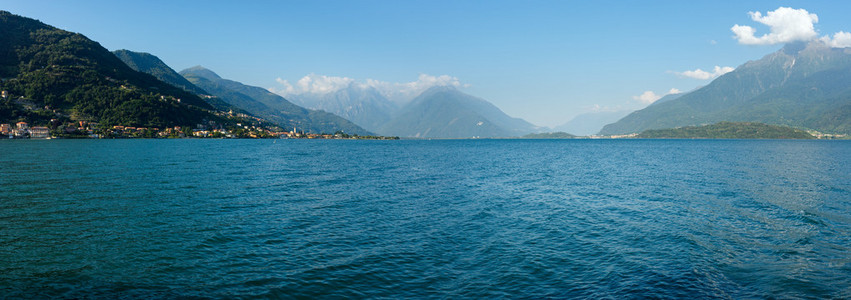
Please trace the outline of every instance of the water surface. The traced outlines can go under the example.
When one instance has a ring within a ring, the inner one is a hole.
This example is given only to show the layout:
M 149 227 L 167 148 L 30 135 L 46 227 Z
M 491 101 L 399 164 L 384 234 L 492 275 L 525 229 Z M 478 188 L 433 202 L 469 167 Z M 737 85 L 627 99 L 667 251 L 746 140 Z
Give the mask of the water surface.
M 429 141 L 192 140 L 36 140 L 0 141 L 0 295 L 15 297 L 111 298 L 188 297 L 409 297 L 462 298 L 507 297 L 658 298 L 851 298 L 851 141 L 696 140 L 467 140 Z

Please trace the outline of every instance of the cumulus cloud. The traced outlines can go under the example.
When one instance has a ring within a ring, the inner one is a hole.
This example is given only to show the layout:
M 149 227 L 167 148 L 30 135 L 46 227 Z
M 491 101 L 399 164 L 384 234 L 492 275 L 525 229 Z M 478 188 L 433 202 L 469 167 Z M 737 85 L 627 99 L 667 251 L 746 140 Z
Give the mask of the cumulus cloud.
M 807 41 L 819 40 L 831 47 L 836 48 L 844 48 L 851 47 L 851 33 L 841 31 L 834 33 L 832 38 L 829 34 L 819 38 L 816 30 L 814 24 L 819 22 L 818 16 L 809 12 L 804 9 L 794 9 L 787 7 L 779 7 L 777 10 L 767 12 L 764 16 L 761 12 L 748 12 L 752 20 L 768 26 L 770 32 L 756 37 L 756 29 L 750 26 L 736 24 L 731 29 L 740 44 L 751 45 L 769 45 L 793 42 L 798 41 Z
M 640 95 L 636 96 L 633 96 L 633 99 L 645 104 L 649 104 L 654 102 L 662 97 L 664 95 L 657 95 L 655 92 L 651 91 L 646 91 Z
M 322 94 L 331 93 L 346 88 L 354 82 L 354 79 L 346 77 L 340 77 L 310 74 L 298 80 L 294 85 L 283 79 L 277 77 L 276 81 L 284 87 L 281 89 L 270 89 L 274 92 L 281 94 L 309 93 Z
M 820 39 L 829 46 L 835 48 L 844 48 L 851 47 L 851 33 L 841 31 L 834 34 L 832 38 L 825 36 Z
M 752 20 L 765 25 L 769 27 L 770 32 L 757 37 L 755 28 L 748 26 L 735 24 L 731 29 L 739 43 L 747 45 L 768 45 L 798 41 L 808 41 L 816 38 L 817 34 L 814 28 L 814 23 L 818 23 L 818 15 L 810 13 L 804 9 L 794 9 L 787 7 L 779 7 L 777 10 L 767 12 L 764 16 L 759 12 L 748 12 Z
M 631 97 L 635 100 L 643 104 L 651 104 L 661 98 L 667 95 L 672 94 L 677 94 L 682 92 L 679 89 L 673 88 L 666 93 L 660 95 L 652 91 L 645 91 L 640 95 Z
M 682 72 L 672 72 L 680 76 L 702 80 L 713 79 L 730 72 L 734 70 L 734 67 L 724 66 L 726 67 L 715 66 L 712 72 L 702 70 L 702 69 L 689 70 Z
M 420 74 L 416 81 L 396 83 L 398 82 L 389 82 L 372 79 L 367 79 L 363 81 L 358 81 L 348 77 L 338 77 L 322 75 L 310 74 L 292 84 L 286 80 L 277 77 L 276 81 L 282 86 L 268 89 L 272 92 L 286 96 L 288 95 L 311 94 L 326 94 L 335 92 L 353 85 L 358 88 L 365 89 L 373 88 L 386 97 L 391 100 L 398 101 L 404 101 L 409 100 L 431 87 L 438 86 L 469 87 L 471 85 L 461 83 L 458 78 L 447 75 L 442 75 L 436 76 L 425 74 Z
M 462 84 L 458 78 L 447 75 L 434 76 L 426 74 L 420 74 L 416 81 L 399 83 L 388 82 L 371 79 L 367 79 L 363 87 L 371 87 L 376 89 L 389 99 L 393 100 L 402 101 L 415 97 L 431 87 L 438 86 L 469 87 L 469 84 Z

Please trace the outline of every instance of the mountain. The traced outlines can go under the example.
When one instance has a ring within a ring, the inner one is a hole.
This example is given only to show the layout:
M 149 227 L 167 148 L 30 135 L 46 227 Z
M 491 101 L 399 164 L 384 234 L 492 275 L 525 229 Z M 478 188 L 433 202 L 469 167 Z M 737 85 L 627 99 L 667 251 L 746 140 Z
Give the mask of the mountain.
M 371 87 L 363 88 L 353 84 L 346 88 L 330 93 L 323 94 L 307 93 L 289 96 L 295 103 L 311 109 L 323 110 L 340 116 L 370 131 L 376 131 L 391 119 L 391 115 L 399 109 L 397 105 L 389 100 L 375 89 Z
M 164 82 L 196 95 L 203 97 L 205 101 L 220 111 L 230 111 L 248 113 L 223 101 L 215 97 L 210 97 L 208 92 L 194 85 L 166 64 L 156 56 L 148 53 L 135 52 L 123 49 L 112 52 L 132 69 L 144 73 L 149 74 Z
M 605 125 L 615 122 L 632 112 L 628 110 L 624 110 L 622 111 L 605 111 L 585 113 L 576 116 L 566 123 L 558 126 L 553 129 L 557 131 L 567 132 L 578 135 L 583 136 L 593 135 L 600 131 Z
M 720 139 L 814 139 L 814 136 L 804 131 L 784 126 L 770 125 L 760 123 L 740 122 L 720 122 L 712 125 L 694 126 L 689 126 L 671 129 L 659 129 L 647 130 L 637 135 L 636 138 L 677 138 Z
M 755 61 L 751 61 L 716 79 L 708 85 L 673 100 L 652 105 L 635 112 L 612 124 L 607 125 L 601 130 L 601 134 L 621 134 L 639 132 L 649 129 L 658 129 L 716 123 L 722 121 L 747 122 L 757 122 L 818 130 L 823 132 L 845 134 L 851 133 L 851 49 L 831 48 L 819 41 L 807 43 L 790 43 L 780 50 Z
M 123 49 L 112 52 L 121 60 L 134 70 L 152 75 L 158 79 L 189 92 L 199 95 L 208 94 L 204 90 L 197 87 L 180 75 L 154 55 L 147 53 L 135 52 Z
M 492 104 L 482 99 L 465 94 L 452 87 L 441 86 L 428 89 L 409 103 L 390 121 L 383 126 L 378 132 L 382 134 L 409 137 L 459 138 L 480 137 L 505 137 L 518 136 L 537 131 L 537 127 L 521 119 L 508 116 Z
M 348 134 L 371 135 L 372 133 L 343 118 L 327 112 L 306 109 L 290 102 L 284 98 L 259 87 L 245 85 L 239 82 L 224 79 L 212 71 L 202 67 L 198 66 L 184 70 L 179 73 L 191 83 L 215 96 L 231 105 L 241 108 L 256 116 L 275 122 L 285 129 L 296 127 L 300 131 L 315 133 L 334 133 L 338 131 L 342 131 Z
M 12 97 L 0 101 L 0 121 L 5 122 L 24 120 L 34 124 L 47 124 L 52 118 L 61 121 L 84 120 L 110 125 L 161 127 L 196 124 L 205 119 L 216 119 L 209 111 L 214 108 L 197 96 L 162 82 L 150 75 L 133 70 L 112 53 L 97 43 L 80 34 L 61 30 L 35 20 L 0 11 L 0 89 L 7 91 Z
M 663 103 L 680 98 L 682 96 L 686 94 L 684 93 L 677 93 L 673 94 L 668 94 L 650 104 L 649 106 L 657 105 Z

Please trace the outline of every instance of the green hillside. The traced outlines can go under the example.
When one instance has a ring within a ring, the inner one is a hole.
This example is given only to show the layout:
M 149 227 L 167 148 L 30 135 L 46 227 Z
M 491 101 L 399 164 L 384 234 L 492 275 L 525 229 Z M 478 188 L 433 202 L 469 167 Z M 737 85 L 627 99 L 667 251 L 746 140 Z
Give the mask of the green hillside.
M 210 95 L 210 93 L 196 86 L 163 62 L 157 57 L 148 53 L 143 53 L 126 50 L 117 50 L 112 52 L 126 64 L 134 70 L 152 75 L 161 81 L 182 89 L 193 94 L 200 96 L 208 103 L 220 111 L 234 111 L 232 112 L 251 114 L 218 98 Z
M 851 81 L 851 50 L 831 48 L 820 42 L 813 42 L 809 44 L 792 43 L 782 49 L 759 60 L 746 63 L 735 70 L 718 78 L 708 85 L 670 101 L 652 105 L 628 115 L 617 122 L 604 127 L 600 133 L 607 135 L 639 132 L 649 129 L 670 128 L 728 121 L 741 122 L 757 122 L 805 128 L 831 133 L 847 134 L 851 132 Z
M 814 139 L 815 137 L 808 133 L 801 130 L 783 126 L 769 125 L 760 123 L 740 122 L 720 122 L 712 125 L 696 126 L 692 126 L 670 129 L 657 129 L 644 131 L 637 136 L 637 138 L 690 138 L 713 139 Z
M 0 102 L 0 122 L 26 121 L 35 124 L 47 124 L 52 118 L 62 121 L 81 120 L 97 122 L 107 125 L 120 125 L 154 127 L 196 124 L 207 118 L 216 118 L 207 111 L 214 108 L 194 94 L 164 83 L 149 75 L 132 70 L 117 57 L 97 43 L 81 35 L 52 27 L 35 20 L 0 11 L 0 85 L 0 89 L 7 91 L 10 96 Z
M 206 94 L 206 91 L 195 86 L 172 69 L 157 57 L 151 54 L 131 51 L 122 49 L 113 52 L 117 57 L 134 70 L 151 75 L 162 81 L 189 92 L 199 95 Z

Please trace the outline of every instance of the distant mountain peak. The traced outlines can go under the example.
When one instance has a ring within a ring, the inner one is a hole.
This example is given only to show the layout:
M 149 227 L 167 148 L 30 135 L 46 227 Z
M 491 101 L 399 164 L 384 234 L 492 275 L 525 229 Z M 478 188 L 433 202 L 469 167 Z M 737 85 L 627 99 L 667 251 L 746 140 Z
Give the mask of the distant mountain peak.
M 210 80 L 214 80 L 223 79 L 219 75 L 212 71 L 200 65 L 196 65 L 198 66 L 191 67 L 183 70 L 178 73 L 184 76 L 186 73 L 190 73 L 196 76 L 204 78 Z
M 781 49 L 758 60 L 747 62 L 733 71 L 717 78 L 707 85 L 673 100 L 648 106 L 604 127 L 600 134 L 621 134 L 639 132 L 649 129 L 671 128 L 716 123 L 721 121 L 754 122 L 811 129 L 832 133 L 851 133 L 851 53 L 851 48 L 835 48 L 820 40 L 813 41 L 789 43 Z
M 300 130 L 316 133 L 333 133 L 337 131 L 341 131 L 351 134 L 368 135 L 372 133 L 339 116 L 323 111 L 308 110 L 289 101 L 281 96 L 259 87 L 246 85 L 236 81 L 221 78 L 212 71 L 200 66 L 184 69 L 179 73 L 192 83 L 231 105 L 241 108 L 250 113 L 277 123 L 284 128 L 296 127 Z
M 430 95 L 438 93 L 463 93 L 457 89 L 457 88 L 453 86 L 443 85 L 437 85 L 439 86 L 434 86 L 429 88 L 424 91 L 421 95 Z
M 822 42 L 816 41 L 810 43 L 801 41 L 797 41 L 799 42 L 792 42 L 788 43 L 779 51 L 788 55 L 796 55 L 801 51 L 805 49 L 811 44 L 815 43 L 819 43 L 823 44 Z
M 498 108 L 485 100 L 462 92 L 453 87 L 441 86 L 435 86 L 426 90 L 401 109 L 399 113 L 378 131 L 383 134 L 411 137 L 459 138 L 480 137 L 501 137 L 518 136 L 537 131 L 537 127 L 521 119 L 508 116 Z

